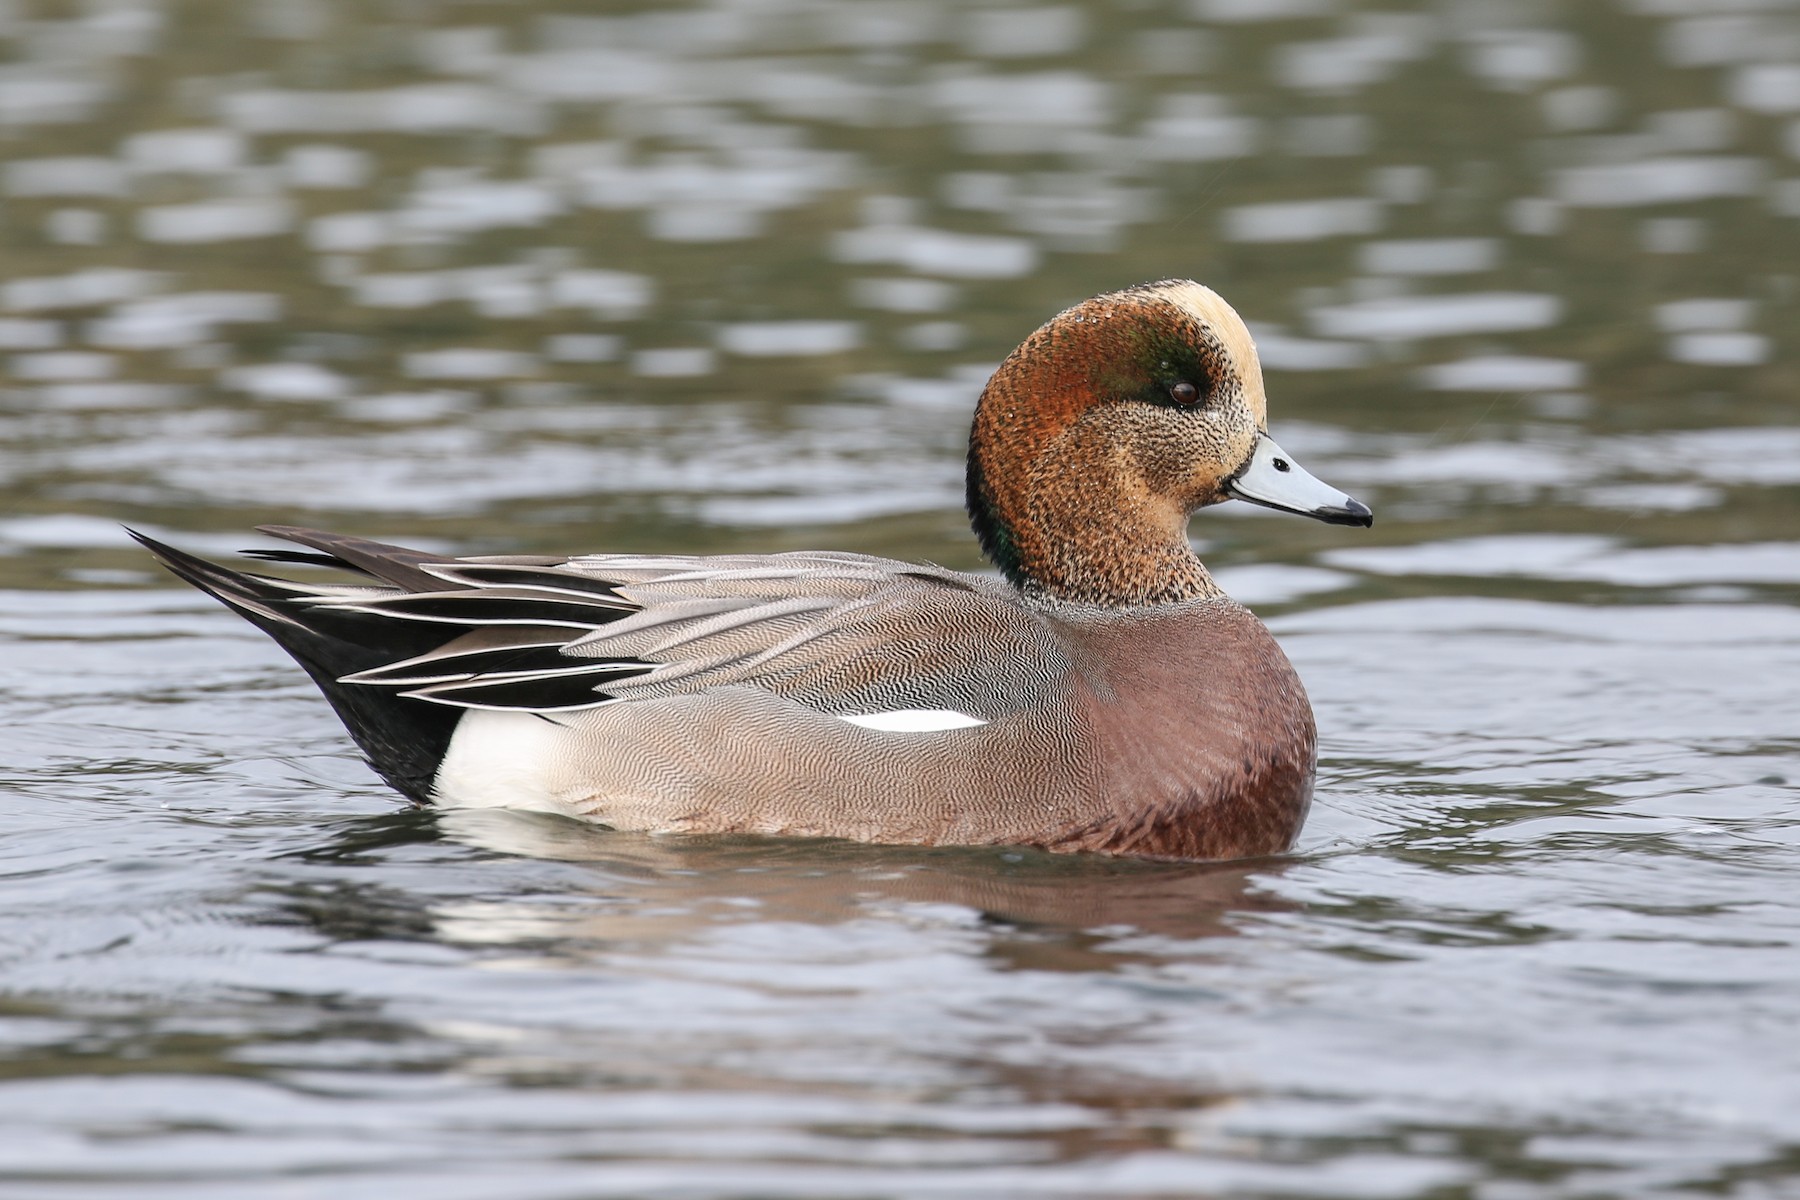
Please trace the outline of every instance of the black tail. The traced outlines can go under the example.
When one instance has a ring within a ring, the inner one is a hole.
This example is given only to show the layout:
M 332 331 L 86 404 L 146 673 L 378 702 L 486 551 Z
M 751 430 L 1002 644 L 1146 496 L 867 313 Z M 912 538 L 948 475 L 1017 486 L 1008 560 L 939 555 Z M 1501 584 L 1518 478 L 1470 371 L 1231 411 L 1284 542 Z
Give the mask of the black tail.
M 228 570 L 132 530 L 126 530 L 177 576 L 230 607 L 273 638 L 315 681 L 377 773 L 416 804 L 428 804 L 434 775 L 446 752 L 462 710 L 400 696 L 386 689 L 341 684 L 341 678 L 426 652 L 448 639 L 444 628 L 414 623 L 383 621 L 313 603 L 313 594 L 304 585 Z M 420 572 L 415 565 L 431 556 L 378 543 L 270 527 L 267 531 L 326 551 L 318 555 L 289 555 L 286 559 L 339 567 L 409 590 L 442 590 L 454 586 Z

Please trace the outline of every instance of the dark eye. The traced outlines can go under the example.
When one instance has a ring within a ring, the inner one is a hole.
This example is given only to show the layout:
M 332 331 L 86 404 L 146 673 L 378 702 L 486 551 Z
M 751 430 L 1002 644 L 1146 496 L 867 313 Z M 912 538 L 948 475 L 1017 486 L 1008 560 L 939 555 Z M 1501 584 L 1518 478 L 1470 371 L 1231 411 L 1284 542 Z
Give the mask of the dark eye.
M 1169 391 L 1170 397 L 1175 403 L 1186 406 L 1196 405 L 1200 397 L 1200 391 L 1193 382 L 1182 380 L 1171 385 Z

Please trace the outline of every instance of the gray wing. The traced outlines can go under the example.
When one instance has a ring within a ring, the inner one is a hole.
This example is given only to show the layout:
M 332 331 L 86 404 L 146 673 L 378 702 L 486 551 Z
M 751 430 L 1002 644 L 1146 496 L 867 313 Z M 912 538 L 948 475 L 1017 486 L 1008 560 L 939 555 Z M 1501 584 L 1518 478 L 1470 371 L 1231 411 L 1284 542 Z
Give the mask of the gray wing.
M 445 625 L 445 642 L 424 653 L 345 677 L 343 682 L 390 689 L 407 696 L 456 707 L 552 712 L 749 685 L 825 713 L 856 715 L 912 709 L 954 709 L 989 722 L 1042 702 L 1071 667 L 1053 629 L 1003 583 L 931 567 L 851 554 L 803 553 L 764 556 L 660 557 L 597 555 L 558 561 L 535 558 L 456 559 L 412 564 L 443 588 L 316 596 L 317 605 L 380 620 Z

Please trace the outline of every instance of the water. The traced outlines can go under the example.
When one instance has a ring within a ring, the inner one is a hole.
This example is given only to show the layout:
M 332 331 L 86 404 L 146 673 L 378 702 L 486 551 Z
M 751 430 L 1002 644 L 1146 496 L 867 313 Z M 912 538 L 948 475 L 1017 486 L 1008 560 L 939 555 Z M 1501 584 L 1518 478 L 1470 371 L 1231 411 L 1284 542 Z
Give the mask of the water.
M 969 6 L 929 0 L 642 6 L 92 3 L 0 5 L 0 983 L 0 1180 L 7 1197 L 1182 1196 L 1478 1198 L 1800 1196 L 1800 549 L 1796 307 L 1800 302 L 1800 10 L 1777 2 L 1450 3 L 1389 9 L 1317 0 Z M 410 813 L 371 777 L 310 685 L 260 634 L 152 571 L 118 522 L 225 555 L 260 521 L 312 523 L 451 550 L 848 549 L 977 566 L 958 503 L 967 407 L 998 358 L 1058 306 L 1125 283 L 1175 274 L 1214 284 L 1252 321 L 1268 364 L 1274 434 L 1318 475 L 1376 506 L 1367 534 L 1227 505 L 1192 526 L 1223 583 L 1268 619 L 1309 684 L 1323 737 L 1319 803 L 1294 855 L 1241 865 L 1156 865 L 996 851 L 640 838 L 521 815 Z

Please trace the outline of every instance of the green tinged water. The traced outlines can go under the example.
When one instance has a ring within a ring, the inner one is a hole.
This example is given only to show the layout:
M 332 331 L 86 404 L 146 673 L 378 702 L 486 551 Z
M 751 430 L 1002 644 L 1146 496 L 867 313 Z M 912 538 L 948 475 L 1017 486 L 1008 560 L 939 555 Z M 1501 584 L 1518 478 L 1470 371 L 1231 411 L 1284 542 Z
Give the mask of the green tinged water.
M 1800 742 L 1800 424 L 1795 421 L 1800 205 L 1800 9 L 1748 0 L 1362 6 L 1321 0 L 965 5 L 928 0 L 625 5 L 89 2 L 0 4 L 0 1052 L 0 1191 L 10 1198 L 779 1196 L 1768 1197 L 1800 1194 Z M 1319 800 L 1295 854 L 1249 865 L 1166 866 L 1000 852 L 650 839 L 503 814 L 413 814 L 373 779 L 302 674 L 247 625 L 154 572 L 118 524 L 225 555 L 260 521 L 315 524 L 462 552 L 836 548 L 978 566 L 960 502 L 968 409 L 989 369 L 1049 313 L 1095 292 L 1172 275 L 1212 284 L 1252 322 L 1267 367 L 1272 432 L 1312 473 L 1374 505 L 1373 531 L 1337 529 L 1229 504 L 1191 527 L 1220 582 L 1268 619 L 1309 685 L 1322 732 Z

